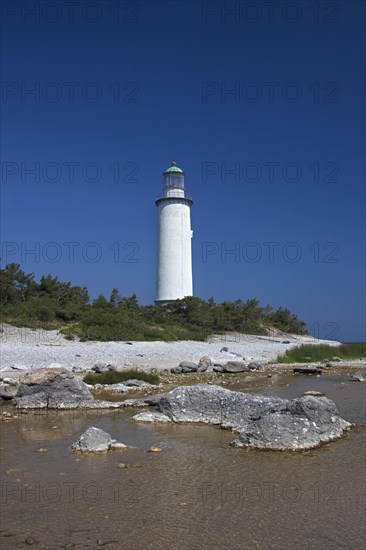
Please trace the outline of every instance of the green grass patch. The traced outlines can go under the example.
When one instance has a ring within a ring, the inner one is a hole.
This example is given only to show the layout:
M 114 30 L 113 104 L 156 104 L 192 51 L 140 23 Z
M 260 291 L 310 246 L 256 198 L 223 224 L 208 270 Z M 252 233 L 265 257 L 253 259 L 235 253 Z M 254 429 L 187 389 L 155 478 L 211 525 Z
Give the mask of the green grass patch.
M 84 382 L 91 385 L 100 384 L 111 384 L 122 383 L 128 380 L 132 379 L 136 379 L 144 381 L 153 384 L 159 384 L 159 378 L 157 375 L 140 371 L 136 369 L 129 369 L 121 372 L 116 371 L 112 371 L 105 373 L 87 374 L 83 379 Z
M 83 331 L 82 327 L 78 324 L 72 324 L 74 325 L 67 326 L 60 329 L 60 333 L 66 335 L 74 335 L 79 336 L 81 335 Z
M 337 347 L 326 345 L 303 345 L 293 349 L 286 351 L 285 355 L 280 356 L 276 359 L 280 363 L 287 363 L 318 362 L 327 359 L 332 361 L 332 357 L 338 357 L 345 360 L 357 359 L 366 357 L 366 343 L 344 343 Z

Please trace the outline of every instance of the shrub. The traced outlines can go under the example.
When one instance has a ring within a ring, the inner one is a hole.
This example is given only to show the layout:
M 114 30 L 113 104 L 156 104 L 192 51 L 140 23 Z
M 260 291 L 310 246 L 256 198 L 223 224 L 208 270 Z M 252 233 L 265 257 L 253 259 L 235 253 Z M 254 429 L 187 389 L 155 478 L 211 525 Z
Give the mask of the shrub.
M 350 359 L 358 359 L 366 356 L 366 343 L 344 343 L 339 346 L 319 345 L 304 345 L 286 351 L 286 353 L 277 359 L 279 363 L 315 362 L 327 359 L 331 360 L 335 356 L 345 360 Z
M 77 334 L 82 341 L 162 340 L 168 342 L 180 340 L 192 340 L 203 341 L 209 334 L 232 331 L 253 334 L 266 334 L 265 326 L 276 327 L 285 332 L 305 333 L 305 324 L 287 309 L 279 307 L 275 312 L 271 306 L 261 307 L 257 299 L 237 300 L 233 302 L 227 301 L 217 304 L 212 297 L 207 301 L 192 296 L 170 302 L 164 306 L 140 305 L 135 294 L 129 297 L 121 296 L 117 288 L 113 289 L 109 301 L 102 293 L 91 304 L 87 287 L 72 286 L 70 282 L 63 282 L 51 275 L 43 276 L 37 284 L 33 274 L 25 274 L 18 264 L 12 263 L 0 269 L 0 302 L 2 306 L 0 319 L 18 326 L 39 327 L 52 329 L 67 324 L 68 328 L 63 327 L 63 334 Z

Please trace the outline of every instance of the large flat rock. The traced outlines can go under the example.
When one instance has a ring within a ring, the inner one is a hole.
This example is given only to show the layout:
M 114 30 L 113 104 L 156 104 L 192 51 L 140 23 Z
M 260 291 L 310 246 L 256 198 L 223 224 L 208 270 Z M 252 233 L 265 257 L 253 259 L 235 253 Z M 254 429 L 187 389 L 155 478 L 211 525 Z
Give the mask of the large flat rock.
M 86 408 L 100 409 L 105 408 L 117 408 L 121 406 L 121 403 L 96 400 L 93 396 L 88 387 L 81 379 L 73 374 L 70 370 L 63 368 L 42 368 L 31 371 L 22 378 L 18 391 L 14 400 L 16 408 L 33 409 L 47 408 L 54 409 L 63 409 Z
M 230 361 L 223 365 L 223 371 L 221 372 L 231 373 L 235 373 L 248 372 L 251 370 L 250 369 L 247 365 L 247 364 L 241 361 Z
M 237 431 L 239 435 L 232 444 L 237 446 L 250 448 L 280 450 L 298 450 L 309 449 L 342 436 L 343 432 L 352 425 L 340 417 L 335 403 L 325 397 L 319 397 L 307 396 L 292 400 L 241 393 L 228 390 L 214 385 L 201 384 L 193 386 L 181 386 L 166 394 L 159 401 L 157 410 L 175 422 L 186 422 L 214 424 Z

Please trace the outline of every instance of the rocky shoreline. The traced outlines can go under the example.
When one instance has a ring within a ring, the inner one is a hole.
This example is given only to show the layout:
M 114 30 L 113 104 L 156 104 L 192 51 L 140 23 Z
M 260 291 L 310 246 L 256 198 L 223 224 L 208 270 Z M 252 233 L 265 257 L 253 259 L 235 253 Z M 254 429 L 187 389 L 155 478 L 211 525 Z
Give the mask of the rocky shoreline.
M 169 392 L 156 396 L 154 401 L 140 400 L 140 403 L 127 403 L 127 405 L 155 406 L 156 412 L 135 416 L 135 421 L 204 423 L 217 425 L 238 432 L 240 436 L 232 442 L 235 446 L 260 449 L 285 450 L 302 450 L 316 447 L 323 443 L 341 437 L 344 431 L 350 428 L 351 424 L 340 417 L 334 402 L 324 397 L 307 396 L 289 401 L 273 397 L 266 397 L 227 390 L 217 385 L 198 384 L 193 386 L 180 386 Z M 116 408 L 127 406 L 125 402 L 104 401 L 95 399 L 87 385 L 78 377 L 66 369 L 37 369 L 23 376 L 13 403 L 17 409 L 51 409 Z M 111 441 L 102 434 L 102 441 L 109 447 L 113 448 Z M 83 450 L 83 439 L 75 448 Z M 93 441 L 95 437 L 93 426 L 92 435 Z
M 295 451 L 309 449 L 341 437 L 346 430 L 350 429 L 351 424 L 339 416 L 338 410 L 334 402 L 324 396 L 311 394 L 300 398 L 290 400 L 232 391 L 215 384 L 200 384 L 179 386 L 172 390 L 148 398 L 130 399 L 123 401 L 108 401 L 96 399 L 91 392 L 89 386 L 69 370 L 61 368 L 35 369 L 22 377 L 13 401 L 16 409 L 108 409 L 130 406 L 144 407 L 153 406 L 155 411 L 137 415 L 133 419 L 138 422 L 162 422 L 214 424 L 235 431 L 240 435 L 232 442 L 234 446 L 247 448 L 267 450 Z M 86 436 L 92 450 L 92 443 L 96 442 L 96 451 L 112 449 L 116 442 L 109 439 L 106 435 L 94 431 L 98 428 L 92 427 Z M 83 439 L 74 447 L 78 450 L 89 451 Z M 103 449 L 98 446 L 101 441 Z
M 361 382 L 366 381 L 366 366 L 364 360 L 342 361 L 336 355 L 320 363 L 282 364 L 273 360 L 255 359 L 248 353 L 249 342 L 242 344 L 241 353 L 235 350 L 234 342 L 228 346 L 221 346 L 221 342 L 201 343 L 195 351 L 210 350 L 214 353 L 189 360 L 181 360 L 182 343 L 185 347 L 194 343 L 180 342 L 171 345 L 160 342 L 152 343 L 170 347 L 175 352 L 170 354 L 170 368 L 160 365 L 156 359 L 155 367 L 116 361 L 85 363 L 79 365 L 65 364 L 69 353 L 62 354 L 64 364 L 56 362 L 47 365 L 33 366 L 34 345 L 44 350 L 44 344 L 15 341 L 8 342 L 8 346 L 14 348 L 13 362 L 5 362 L 0 373 L 0 398 L 7 400 L 12 400 L 16 409 L 116 409 L 124 407 L 154 407 L 154 411 L 135 415 L 134 422 L 181 422 L 214 424 L 235 431 L 239 434 L 232 444 L 238 447 L 278 450 L 301 450 L 313 448 L 342 436 L 352 425 L 339 416 L 336 404 L 318 392 L 309 392 L 301 398 L 289 400 L 228 390 L 223 387 L 238 380 L 247 382 L 291 372 L 294 376 L 324 376 L 341 372 L 349 374 L 351 380 Z M 128 370 L 132 366 L 143 371 L 159 373 L 159 383 L 155 385 L 136 379 L 126 380 L 122 383 L 87 385 L 81 380 L 87 372 L 104 373 Z M 271 355 L 277 353 L 278 346 L 296 344 L 265 341 L 264 347 L 272 346 Z M 93 350 L 99 343 L 78 343 L 78 350 Z M 263 337 L 258 337 L 255 343 L 257 356 L 263 352 Z M 15 362 L 19 351 L 30 359 L 23 365 Z M 92 429 L 92 440 L 100 436 L 104 442 L 105 436 Z M 147 343 L 117 343 L 129 348 Z M 69 346 L 60 344 L 61 351 L 76 349 Z M 101 446 L 114 447 L 108 438 Z M 3 419 L 9 419 L 12 415 L 8 411 Z
M 319 340 L 309 336 L 304 336 L 283 334 L 278 331 L 269 336 L 261 336 L 232 333 L 213 336 L 206 342 L 183 341 L 167 343 L 162 341 L 150 342 L 91 342 L 69 341 L 57 330 L 47 331 L 40 329 L 19 328 L 3 323 L 0 328 L 1 353 L 0 382 L 5 379 L 18 380 L 30 371 L 40 368 L 66 368 L 75 373 L 85 374 L 91 371 L 100 372 L 110 369 L 122 371 L 131 368 L 135 368 L 148 372 L 155 372 L 165 376 L 171 373 L 189 375 L 193 373 L 233 373 L 255 371 L 285 371 L 295 368 L 319 368 L 319 363 L 277 363 L 277 357 L 290 349 L 305 344 L 326 344 L 334 347 L 334 356 L 321 364 L 322 369 L 330 368 L 334 371 L 344 368 L 353 369 L 363 369 L 366 364 L 365 360 L 343 361 L 336 357 L 336 349 L 340 342 Z
M 153 394 L 157 389 L 167 391 L 181 384 L 185 385 L 202 383 L 227 385 L 238 380 L 237 376 L 244 375 L 241 379 L 248 382 L 265 377 L 270 378 L 279 374 L 285 374 L 318 376 L 341 374 L 347 374 L 350 380 L 361 382 L 366 382 L 366 362 L 362 360 L 345 361 L 314 363 L 259 363 L 239 361 L 231 361 L 221 364 L 213 363 L 208 357 L 204 357 L 197 363 L 183 361 L 177 366 L 170 369 L 150 369 L 150 372 L 159 373 L 159 386 L 141 380 L 131 379 L 121 383 L 109 384 L 96 384 L 92 386 L 85 385 L 94 395 L 105 394 L 115 397 L 131 393 L 144 391 L 146 395 Z M 40 372 L 46 373 L 50 376 L 62 371 L 64 376 L 69 376 L 80 382 L 87 373 L 104 373 L 110 371 L 124 372 L 129 367 L 118 367 L 108 364 L 103 364 L 99 362 L 89 371 L 81 371 L 67 368 L 57 364 L 53 364 L 48 367 L 32 369 L 12 369 L 0 372 L 0 399 L 9 400 L 19 397 L 19 389 L 24 380 L 30 380 Z M 98 404 L 94 404 L 93 408 L 103 408 L 100 400 Z M 110 408 L 118 406 L 114 403 Z M 146 371 L 140 368 L 136 370 Z
M 148 371 L 152 369 L 160 371 L 176 367 L 183 361 L 198 363 L 203 356 L 209 357 L 213 363 L 225 363 L 232 361 L 258 362 L 265 365 L 276 361 L 278 356 L 295 347 L 304 344 L 327 344 L 335 347 L 335 353 L 339 342 L 324 340 L 318 340 L 313 337 L 283 334 L 278 331 L 269 336 L 261 336 L 232 333 L 213 336 L 206 342 L 191 341 L 165 342 L 91 342 L 69 341 L 57 330 L 48 331 L 14 327 L 3 323 L 0 330 L 1 350 L 1 362 L 0 373 L 15 371 L 22 371 L 42 367 L 65 367 L 77 372 L 89 371 L 97 362 L 112 363 L 121 369 L 135 367 Z

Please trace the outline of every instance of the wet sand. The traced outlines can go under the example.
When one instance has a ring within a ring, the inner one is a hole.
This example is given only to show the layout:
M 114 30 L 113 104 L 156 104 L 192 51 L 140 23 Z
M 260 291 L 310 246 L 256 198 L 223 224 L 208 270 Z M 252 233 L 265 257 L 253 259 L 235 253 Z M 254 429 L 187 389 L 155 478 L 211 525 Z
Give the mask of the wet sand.
M 231 447 L 232 432 L 209 426 L 189 425 L 150 425 L 136 424 L 128 421 L 137 409 L 106 411 L 34 411 L 2 423 L 1 455 L 2 509 L 1 546 L 5 549 L 24 549 L 30 546 L 43 549 L 94 549 L 99 548 L 135 550 L 156 549 L 194 550 L 227 548 L 231 550 L 342 549 L 363 547 L 365 536 L 364 508 L 365 504 L 365 384 L 350 381 L 347 374 L 339 373 L 320 377 L 273 374 L 271 378 L 242 375 L 218 380 L 227 382 L 227 388 L 289 398 L 300 396 L 307 390 L 320 390 L 336 402 L 344 418 L 357 424 L 344 438 L 311 451 L 291 453 L 248 451 Z M 99 456 L 79 456 L 70 452 L 70 446 L 86 428 L 92 425 L 103 428 L 119 441 L 136 446 L 136 450 L 113 452 Z M 162 447 L 162 453 L 147 453 L 150 446 Z M 117 468 L 122 461 L 127 467 Z M 38 453 L 39 448 L 49 449 Z

